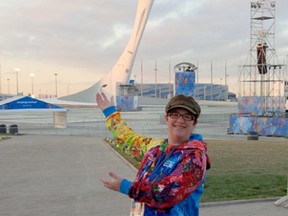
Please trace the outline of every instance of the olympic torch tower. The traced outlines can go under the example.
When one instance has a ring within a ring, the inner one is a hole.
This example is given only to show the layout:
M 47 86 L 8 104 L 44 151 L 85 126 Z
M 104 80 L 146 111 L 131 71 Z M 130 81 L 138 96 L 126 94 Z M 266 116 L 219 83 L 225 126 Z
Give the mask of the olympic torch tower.
M 275 22 L 276 0 L 259 0 L 250 2 L 250 45 L 249 56 L 247 59 L 246 64 L 239 67 L 238 84 L 238 115 L 235 115 L 230 118 L 230 128 L 233 133 L 248 133 L 252 131 L 262 135 L 288 136 L 288 123 L 287 118 L 284 118 L 285 114 L 285 98 L 284 93 L 285 75 L 284 64 L 279 64 L 275 46 Z

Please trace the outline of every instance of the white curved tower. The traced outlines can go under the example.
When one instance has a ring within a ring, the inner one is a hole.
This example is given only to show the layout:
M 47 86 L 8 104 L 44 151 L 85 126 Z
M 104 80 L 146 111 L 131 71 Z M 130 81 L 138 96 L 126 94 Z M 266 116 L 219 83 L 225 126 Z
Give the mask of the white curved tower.
M 111 71 L 95 84 L 87 89 L 77 93 L 59 98 L 63 100 L 95 103 L 96 97 L 95 98 L 96 93 L 102 90 L 109 96 L 116 96 L 117 92 L 117 86 L 120 84 L 128 84 L 133 66 L 135 57 L 138 49 L 139 44 L 141 40 L 144 29 L 154 0 L 138 0 L 138 4 L 137 9 L 136 16 L 133 29 L 130 38 L 126 47 Z

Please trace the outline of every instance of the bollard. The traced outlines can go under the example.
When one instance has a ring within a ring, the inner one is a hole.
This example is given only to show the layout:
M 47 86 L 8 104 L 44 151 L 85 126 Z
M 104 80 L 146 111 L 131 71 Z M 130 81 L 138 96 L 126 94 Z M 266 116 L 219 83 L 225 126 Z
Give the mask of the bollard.
M 10 125 L 9 128 L 9 133 L 12 134 L 18 134 L 18 125 L 14 124 L 12 125 Z
M 1 124 L 0 127 L 0 133 L 6 134 L 7 132 L 7 126 L 5 124 Z
M 247 136 L 247 140 L 258 140 L 259 138 L 258 133 L 254 131 L 250 131 Z

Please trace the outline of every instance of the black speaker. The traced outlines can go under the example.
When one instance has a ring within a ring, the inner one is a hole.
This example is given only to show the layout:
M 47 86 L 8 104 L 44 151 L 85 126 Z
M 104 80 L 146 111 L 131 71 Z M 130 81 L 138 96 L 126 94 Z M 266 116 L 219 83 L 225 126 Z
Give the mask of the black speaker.
M 267 73 L 266 56 L 266 50 L 267 46 L 266 44 L 262 45 L 264 44 L 258 44 L 257 47 L 257 64 L 258 70 L 260 74 L 265 74 Z

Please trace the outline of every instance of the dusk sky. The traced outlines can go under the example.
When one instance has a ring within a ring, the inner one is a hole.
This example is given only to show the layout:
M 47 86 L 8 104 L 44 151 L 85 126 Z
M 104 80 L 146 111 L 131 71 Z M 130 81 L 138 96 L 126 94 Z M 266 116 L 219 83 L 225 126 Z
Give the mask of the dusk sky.
M 4 0 L 0 4 L 0 41 L 1 93 L 16 94 L 16 75 L 15 68 L 19 68 L 18 77 L 18 90 L 26 95 L 32 92 L 32 81 L 36 98 L 40 93 L 50 95 L 55 94 L 55 73 L 57 73 L 57 83 L 58 97 L 84 90 L 94 84 L 110 71 L 125 47 L 130 36 L 134 22 L 137 4 L 137 0 Z M 225 62 L 227 60 L 228 83 L 230 91 L 237 93 L 237 74 L 239 70 L 238 66 L 245 63 L 249 55 L 250 37 L 250 0 L 155 0 L 136 56 L 131 78 L 141 83 L 141 59 L 143 63 L 143 83 L 155 83 L 155 63 L 157 59 L 157 80 L 162 83 L 169 82 L 169 61 L 172 73 L 174 65 L 184 61 L 199 65 L 199 83 L 211 83 L 211 64 L 213 60 L 213 83 L 224 84 Z M 276 27 L 275 34 L 276 50 L 279 62 L 286 64 L 288 56 L 288 0 L 276 0 Z M 33 79 L 29 74 L 34 74 Z

